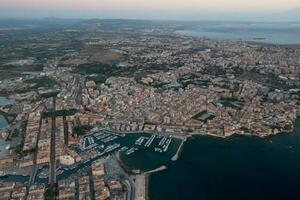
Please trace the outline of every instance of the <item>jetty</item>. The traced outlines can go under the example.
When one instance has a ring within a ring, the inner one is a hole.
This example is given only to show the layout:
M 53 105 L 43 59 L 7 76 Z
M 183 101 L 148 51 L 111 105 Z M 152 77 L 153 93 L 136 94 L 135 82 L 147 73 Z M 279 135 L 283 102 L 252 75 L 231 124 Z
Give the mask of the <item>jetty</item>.
M 181 142 L 181 143 L 176 153 L 172 158 L 171 160 L 174 161 L 178 160 L 179 155 L 185 142 L 186 142 L 186 138 L 184 138 Z

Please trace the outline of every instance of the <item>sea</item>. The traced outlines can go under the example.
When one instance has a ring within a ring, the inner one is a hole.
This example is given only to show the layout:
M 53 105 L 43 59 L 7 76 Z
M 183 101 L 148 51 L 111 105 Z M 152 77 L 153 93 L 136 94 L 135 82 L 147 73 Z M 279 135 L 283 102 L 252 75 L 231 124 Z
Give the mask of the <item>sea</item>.
M 248 136 L 234 136 L 226 139 L 216 138 L 208 136 L 198 136 L 188 139 L 183 148 L 179 159 L 175 162 L 169 162 L 166 170 L 155 173 L 150 176 L 149 183 L 149 194 L 150 200 L 246 200 L 300 200 L 300 119 L 299 117 L 296 122 L 295 132 L 277 135 L 267 138 L 260 138 Z
M 226 139 L 207 136 L 194 136 L 189 138 L 184 144 L 178 160 L 173 162 L 171 158 L 177 150 L 180 143 L 180 139 L 176 139 L 170 146 L 170 151 L 163 153 L 159 153 L 144 149 L 129 156 L 124 155 L 120 157 L 129 170 L 136 170 L 147 171 L 163 165 L 168 169 L 151 174 L 149 178 L 148 190 L 149 200 L 254 200 L 300 200 L 300 194 L 300 118 L 298 118 L 295 124 L 295 131 L 292 133 L 284 133 L 274 136 L 266 138 L 262 138 L 247 136 L 234 136 Z M 93 160 L 88 163 L 84 163 L 73 169 L 68 170 L 63 174 L 58 176 L 58 179 L 76 176 L 81 169 L 88 167 Z M 0 180 L 7 180 L 21 182 L 27 182 L 30 177 L 9 175 L 8 177 L 0 177 Z M 130 143 L 137 139 L 141 134 L 132 134 L 125 140 Z M 38 178 L 37 182 L 46 183 L 48 179 Z
M 253 200 L 300 200 L 300 119 L 298 118 L 295 124 L 296 127 L 294 133 L 285 133 L 266 138 L 260 138 L 248 136 L 234 136 L 226 139 L 216 138 L 209 136 L 196 136 L 187 140 L 183 148 L 179 159 L 175 162 L 169 162 L 166 170 L 155 173 L 150 176 L 149 183 L 149 194 L 150 200 Z M 176 33 L 194 37 L 202 37 L 214 39 L 237 41 L 245 41 L 275 44 L 300 44 L 300 23 L 240 23 L 236 22 L 220 23 L 213 23 L 210 22 L 197 25 L 192 28 L 179 31 Z
M 181 30 L 177 31 L 177 33 L 182 35 L 196 37 L 201 37 L 213 39 L 227 40 L 238 41 L 244 41 L 264 43 L 275 44 L 285 44 L 289 45 L 294 44 L 300 44 L 300 22 L 237 22 L 201 22 L 197 23 L 192 26 L 188 26 Z

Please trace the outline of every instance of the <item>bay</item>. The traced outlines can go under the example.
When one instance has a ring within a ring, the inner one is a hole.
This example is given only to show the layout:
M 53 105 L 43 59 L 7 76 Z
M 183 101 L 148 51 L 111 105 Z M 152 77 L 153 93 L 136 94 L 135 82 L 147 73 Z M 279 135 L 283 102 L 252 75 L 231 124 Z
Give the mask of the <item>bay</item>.
M 300 199 L 300 192 L 299 188 L 300 182 L 300 118 L 296 123 L 296 134 L 283 134 L 268 138 L 263 139 L 254 137 L 240 136 L 236 136 L 226 139 L 222 139 L 205 136 L 198 136 L 188 139 L 183 148 L 182 154 L 177 162 L 170 163 L 167 170 L 155 173 L 150 176 L 149 189 L 150 200 L 183 200 L 187 199 L 212 200 L 241 200 L 255 199 L 258 200 L 280 200 L 284 199 L 295 200 Z
M 257 23 L 253 22 L 203 22 L 190 27 L 177 31 L 177 33 L 187 36 L 198 37 L 202 37 L 214 39 L 228 40 L 239 41 L 245 41 L 265 43 L 276 44 L 300 44 L 300 23 L 276 22 L 278 23 L 272 22 Z

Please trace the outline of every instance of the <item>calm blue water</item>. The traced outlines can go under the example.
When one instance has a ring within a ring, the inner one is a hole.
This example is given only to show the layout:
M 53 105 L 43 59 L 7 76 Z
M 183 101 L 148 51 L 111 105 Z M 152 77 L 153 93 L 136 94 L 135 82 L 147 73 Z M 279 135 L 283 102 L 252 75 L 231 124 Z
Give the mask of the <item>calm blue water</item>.
M 191 28 L 177 32 L 187 36 L 204 37 L 214 39 L 221 39 L 239 41 L 251 41 L 267 43 L 276 44 L 300 44 L 300 23 L 251 23 L 223 22 L 217 23 L 209 22 L 205 23 L 203 22 Z
M 0 96 L 0 106 L 11 104 L 15 104 L 17 102 L 15 100 L 11 99 L 9 99 L 5 97 Z
M 17 103 L 13 100 L 8 99 L 5 97 L 1 97 L 0 95 L 0 106 L 6 105 L 9 104 L 14 104 Z M 5 118 L 1 115 L 0 116 L 0 128 L 2 128 L 6 127 L 8 123 L 7 122 Z
M 0 128 L 2 128 L 6 127 L 8 123 L 7 122 L 5 118 L 1 115 L 0 116 Z
M 154 174 L 150 176 L 149 191 L 151 200 L 184 200 L 188 199 L 199 200 L 259 200 L 300 200 L 300 194 L 300 119 L 297 120 L 297 134 L 285 134 L 265 139 L 250 137 L 235 136 L 228 139 L 221 139 L 205 136 L 199 136 L 188 140 L 183 149 L 182 154 L 178 161 L 168 165 L 168 169 Z
M 126 153 L 122 153 L 121 152 L 120 157 L 124 165 L 126 166 L 127 170 L 137 170 L 137 169 L 144 172 L 147 171 L 155 169 L 168 164 L 173 156 L 177 151 L 181 143 L 180 139 L 173 138 L 171 143 L 169 146 L 168 151 L 160 153 L 161 152 L 155 152 L 154 148 L 160 146 L 158 145 L 162 138 L 155 138 L 153 142 L 152 143 L 150 148 L 147 148 L 142 145 L 136 147 L 140 149 L 139 150 L 129 155 L 124 154 Z
M 300 200 L 300 194 L 300 119 L 297 119 L 295 134 L 285 134 L 263 139 L 254 137 L 240 136 L 235 136 L 227 139 L 223 139 L 206 136 L 199 136 L 188 139 L 184 146 L 181 156 L 176 162 L 169 161 L 164 163 L 169 169 L 151 175 L 149 185 L 149 194 L 151 200 L 217 200 L 221 199 L 226 200 Z M 65 179 L 72 174 L 77 174 L 79 169 L 83 168 L 90 165 L 90 162 L 79 166 L 63 175 Z M 11 180 L 24 182 L 28 181 L 28 177 L 16 176 L 10 176 L 2 180 Z M 147 157 L 147 163 L 152 162 L 157 162 L 157 157 L 150 154 Z M 47 179 L 38 179 L 38 182 L 47 182 Z M 138 137 L 135 135 L 129 135 L 129 137 Z

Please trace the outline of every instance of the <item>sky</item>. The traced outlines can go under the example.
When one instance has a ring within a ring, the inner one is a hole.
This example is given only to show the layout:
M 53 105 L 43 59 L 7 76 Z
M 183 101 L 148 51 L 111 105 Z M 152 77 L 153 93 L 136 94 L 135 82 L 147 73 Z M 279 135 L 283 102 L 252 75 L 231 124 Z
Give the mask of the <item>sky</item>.
M 292 10 L 293 17 L 299 18 L 295 20 L 300 22 L 300 9 L 300 0 L 0 0 L 0 18 L 33 18 L 50 17 L 73 18 L 123 18 L 146 19 L 183 19 L 185 20 L 217 18 L 222 19 L 235 19 L 239 17 L 244 18 L 257 18 L 257 16 L 263 18 L 264 15 L 275 15 L 278 13 L 284 13 L 289 14 L 288 11 Z

